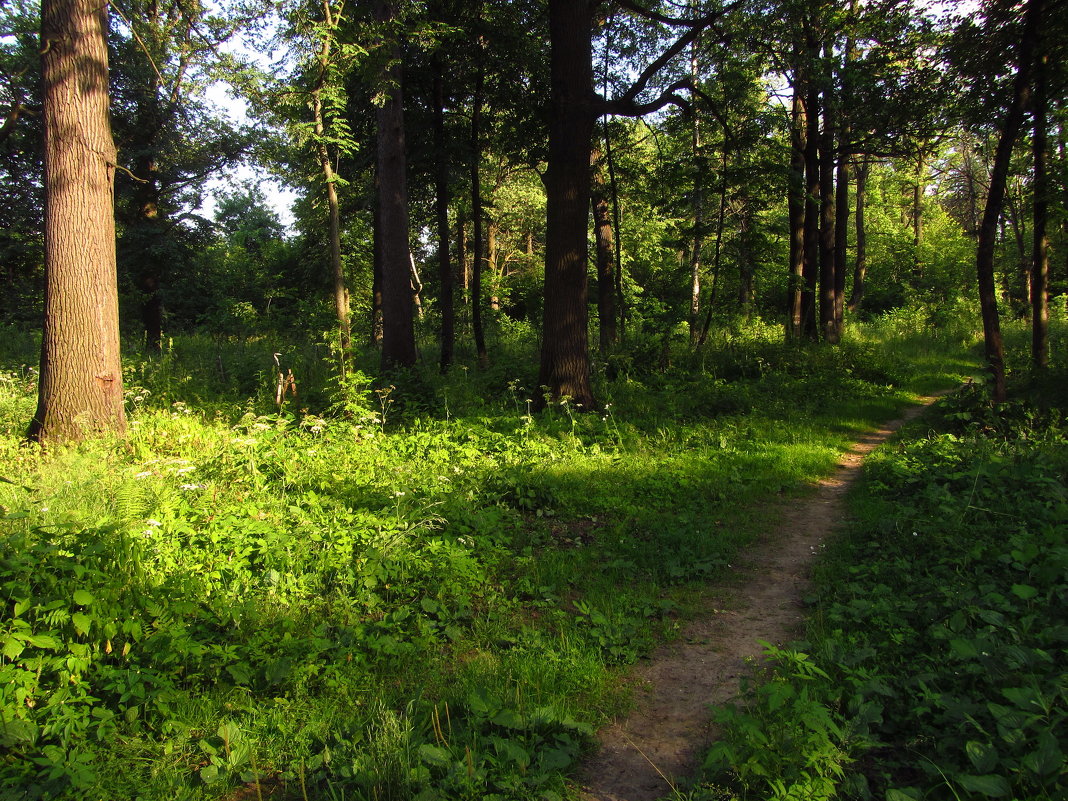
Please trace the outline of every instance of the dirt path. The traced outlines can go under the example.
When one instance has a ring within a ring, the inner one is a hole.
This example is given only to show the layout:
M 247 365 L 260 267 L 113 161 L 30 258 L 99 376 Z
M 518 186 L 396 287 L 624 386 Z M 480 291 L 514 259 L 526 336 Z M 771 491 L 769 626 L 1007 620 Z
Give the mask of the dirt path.
M 845 491 L 857 477 L 864 457 L 904 423 L 918 416 L 933 397 L 903 416 L 861 439 L 839 462 L 836 474 L 820 482 L 816 494 L 785 508 L 780 527 L 745 555 L 737 584 L 728 588 L 727 610 L 710 606 L 708 615 L 691 623 L 679 639 L 661 648 L 633 672 L 640 688 L 636 708 L 627 719 L 617 721 L 598 732 L 602 748 L 583 768 L 578 778 L 584 801 L 655 801 L 671 791 L 670 783 L 690 776 L 714 736 L 708 706 L 722 704 L 737 695 L 739 678 L 746 670 L 745 659 L 761 655 L 760 639 L 777 644 L 797 638 L 804 615 L 802 601 L 809 583 L 809 572 L 820 543 L 830 531 L 829 522 L 843 519 Z

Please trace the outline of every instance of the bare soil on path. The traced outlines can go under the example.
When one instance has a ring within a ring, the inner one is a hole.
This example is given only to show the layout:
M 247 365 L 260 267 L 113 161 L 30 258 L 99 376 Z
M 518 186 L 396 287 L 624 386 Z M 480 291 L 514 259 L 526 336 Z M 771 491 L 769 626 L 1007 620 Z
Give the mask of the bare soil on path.
M 598 733 L 601 749 L 584 764 L 577 777 L 583 801 L 657 801 L 692 775 L 715 736 L 710 707 L 724 704 L 738 695 L 740 678 L 752 670 L 747 661 L 762 655 L 761 640 L 779 644 L 798 638 L 805 615 L 803 600 L 809 587 L 811 569 L 821 542 L 845 516 L 844 497 L 850 484 L 858 478 L 863 458 L 906 422 L 918 416 L 934 398 L 925 398 L 923 403 L 906 411 L 905 415 L 862 438 L 840 459 L 835 474 L 819 482 L 815 494 L 785 505 L 776 529 L 759 540 L 737 563 L 737 580 L 709 601 L 708 613 L 689 623 L 678 639 L 662 646 L 632 672 L 638 688 L 635 708 L 627 718 L 615 721 Z

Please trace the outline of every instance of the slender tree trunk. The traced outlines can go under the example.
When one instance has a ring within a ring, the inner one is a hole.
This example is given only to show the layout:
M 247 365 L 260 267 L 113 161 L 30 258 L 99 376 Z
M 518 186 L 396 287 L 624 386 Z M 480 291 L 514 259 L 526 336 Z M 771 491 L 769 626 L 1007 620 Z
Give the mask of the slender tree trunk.
M 341 257 L 340 208 L 336 179 L 325 139 L 325 126 L 322 106 L 321 89 L 316 89 L 312 94 L 312 104 L 318 156 L 326 190 L 328 214 L 328 235 L 329 257 L 333 286 L 333 296 L 340 337 L 339 371 L 343 377 L 347 374 L 351 348 L 351 330 L 349 294 Z M 325 60 L 329 58 L 329 45 L 326 44 L 323 55 L 325 72 Z M 329 9 L 328 3 L 323 6 Z
M 381 349 L 383 340 L 383 320 L 382 279 L 383 273 L 381 208 L 379 182 L 377 172 L 374 181 L 375 193 L 375 198 L 373 202 L 372 221 L 373 254 L 372 273 L 372 297 L 370 323 L 370 342 L 372 346 Z
M 435 187 L 435 204 L 438 245 L 439 302 L 441 319 L 440 342 L 440 370 L 444 373 L 450 368 L 454 360 L 455 335 L 454 281 L 450 253 L 450 234 L 448 212 L 450 200 L 449 183 L 449 164 L 444 113 L 445 99 L 443 57 L 439 51 L 434 58 L 433 96 L 434 104 L 434 135 L 436 164 Z
M 992 379 L 992 399 L 996 404 L 1006 400 L 1004 350 L 997 304 L 994 262 L 997 229 L 1004 199 L 1007 174 L 1014 144 L 1023 120 L 1024 112 L 1030 98 L 1030 85 L 1038 23 L 1044 11 L 1044 0 L 1029 0 L 1025 8 L 1024 31 L 1020 43 L 1017 74 L 1013 84 L 1013 95 L 1004 119 L 992 169 L 986 205 L 980 229 L 977 251 L 977 271 L 984 330 L 985 353 Z
M 1048 305 L 1049 283 L 1049 244 L 1047 229 L 1049 186 L 1047 152 L 1048 143 L 1047 124 L 1047 112 L 1048 106 L 1046 77 L 1048 58 L 1045 52 L 1039 52 L 1035 61 L 1035 76 L 1032 108 L 1034 120 L 1032 144 L 1034 161 L 1033 200 L 1033 243 L 1031 289 L 1032 315 L 1032 359 L 1034 366 L 1040 369 L 1047 367 L 1049 359 L 1049 309 Z
M 617 340 L 615 297 L 615 239 L 612 228 L 610 206 L 599 153 L 594 152 L 591 156 L 593 181 L 592 210 L 595 230 L 597 275 L 599 332 L 599 349 L 602 356 L 609 355 Z
M 845 287 L 847 270 L 850 178 L 849 159 L 845 152 L 839 152 L 838 157 L 835 184 L 835 223 L 833 305 L 833 324 L 839 340 L 844 332 Z
M 795 80 L 791 116 L 791 157 L 788 192 L 789 238 L 788 318 L 787 331 L 789 338 L 796 339 L 802 336 L 802 304 L 805 228 L 805 173 L 806 125 L 803 98 L 802 70 L 799 65 L 795 70 Z
M 481 58 L 479 57 L 474 94 L 472 99 L 470 180 L 471 186 L 473 231 L 472 236 L 471 304 L 472 326 L 477 355 L 478 364 L 482 367 L 488 366 L 488 353 L 486 348 L 482 314 L 482 281 L 484 269 L 483 205 L 482 201 L 480 163 L 481 159 L 481 121 L 484 74 Z
M 44 220 L 45 308 L 38 405 L 27 434 L 42 443 L 63 442 L 102 431 L 124 432 L 126 427 L 120 358 L 113 195 L 116 155 L 109 119 L 108 57 L 106 44 L 107 6 L 87 0 L 43 0 L 41 10 L 41 83 L 43 95 L 45 216 Z
M 328 248 L 333 287 L 335 314 L 338 322 L 340 351 L 338 365 L 342 378 L 347 374 L 351 348 L 350 299 L 341 256 L 340 210 L 336 179 L 327 144 L 322 99 L 322 91 L 330 67 L 332 38 L 336 22 L 330 0 L 324 0 L 322 6 L 326 28 L 318 54 L 319 70 L 318 82 L 311 94 L 316 149 L 326 190 L 328 214 Z
M 395 42 L 390 45 L 390 62 L 381 74 L 385 101 L 376 111 L 378 151 L 379 203 L 381 219 L 382 296 L 383 326 L 382 363 L 384 369 L 413 366 L 417 359 L 414 333 L 407 188 L 401 57 L 400 45 Z M 387 22 L 395 17 L 395 7 L 387 0 L 377 0 L 376 9 L 379 22 Z
M 490 276 L 489 308 L 494 312 L 499 312 L 500 308 L 499 294 L 501 283 L 500 273 L 504 270 L 499 265 L 499 244 L 498 240 L 499 228 L 494 217 L 488 217 L 486 247 L 487 255 L 485 269 L 485 273 Z
M 819 46 L 813 31 L 809 30 L 806 35 L 806 53 L 807 57 L 805 118 L 806 122 L 805 176 L 806 180 L 805 200 L 803 288 L 802 305 L 802 330 L 809 339 L 818 338 L 816 298 L 820 267 L 820 94 L 819 83 L 815 76 L 819 54 Z
M 865 215 L 867 191 L 867 181 L 870 169 L 870 163 L 863 157 L 856 166 L 856 187 L 855 220 L 856 249 L 853 285 L 849 306 L 850 312 L 855 312 L 860 308 L 864 297 L 867 263 Z
M 913 185 L 912 214 L 913 240 L 913 278 L 920 281 L 924 274 L 924 268 L 921 251 L 923 239 L 923 201 L 925 186 L 925 171 L 926 167 L 925 154 L 921 146 L 917 152 L 916 168 Z
M 693 219 L 694 227 L 690 255 L 691 297 L 689 319 L 689 326 L 691 347 L 697 347 L 700 340 L 700 315 L 704 201 L 704 166 L 702 162 L 701 151 L 702 146 L 700 124 L 700 116 L 695 112 L 692 116 L 692 157 L 694 169 L 693 206 Z M 691 45 L 690 77 L 695 86 L 699 79 L 700 36 Z M 695 4 L 691 3 L 691 14 L 696 16 L 697 12 Z
M 570 0 L 549 0 L 551 93 L 548 162 L 545 179 L 547 201 L 546 232 L 545 295 L 539 383 L 554 401 L 566 397 L 586 410 L 595 408 L 589 373 L 587 317 L 587 223 L 590 200 L 589 164 L 594 126 L 592 51 L 591 37 L 593 8 L 589 3 Z
M 841 340 L 835 324 L 835 269 L 836 265 L 835 250 L 835 163 L 834 142 L 836 123 L 836 103 L 829 97 L 829 88 L 823 104 L 823 130 L 820 138 L 819 173 L 820 230 L 819 239 L 820 291 L 819 311 L 821 336 L 825 341 L 834 344 Z M 830 82 L 824 74 L 825 86 L 829 87 Z M 826 56 L 829 63 L 830 52 Z
M 625 338 L 626 319 L 625 298 L 623 290 L 622 243 L 621 215 L 617 180 L 610 134 L 606 120 L 605 127 L 605 147 L 606 163 L 608 168 L 613 224 L 616 239 L 614 251 L 615 263 L 615 297 L 618 310 L 618 331 L 614 341 L 620 341 Z

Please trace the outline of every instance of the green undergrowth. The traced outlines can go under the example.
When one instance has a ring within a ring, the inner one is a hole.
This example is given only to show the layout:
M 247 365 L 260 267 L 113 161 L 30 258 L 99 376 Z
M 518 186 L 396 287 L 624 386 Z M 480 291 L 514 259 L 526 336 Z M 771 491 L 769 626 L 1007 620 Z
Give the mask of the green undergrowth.
M 863 484 L 852 498 L 854 521 L 826 550 L 820 570 L 809 639 L 786 648 L 768 647 L 766 661 L 746 691 L 744 703 L 718 713 L 726 734 L 707 756 L 708 783 L 690 793 L 692 799 L 876 799 L 890 801 L 1007 799 L 1057 801 L 1068 794 L 1068 499 L 1068 376 L 1063 371 L 1013 383 L 1013 401 L 992 409 L 979 386 L 971 386 L 940 402 L 935 412 L 869 459 Z
M 77 798 L 554 799 L 570 795 L 565 775 L 591 743 L 593 729 L 628 703 L 621 671 L 678 629 L 700 589 L 717 580 L 770 514 L 771 499 L 794 495 L 828 471 L 849 441 L 906 405 L 924 372 L 894 355 L 872 333 L 835 349 L 782 345 L 772 327 L 740 326 L 704 355 L 677 353 L 675 366 L 660 373 L 625 354 L 599 367 L 597 412 L 581 413 L 565 402 L 533 414 L 528 341 L 520 342 L 488 371 L 456 369 L 444 379 L 423 370 L 366 380 L 358 373 L 340 384 L 303 384 L 299 398 L 275 407 L 273 343 L 174 342 L 161 360 L 132 357 L 127 368 L 130 432 L 123 440 L 89 442 L 43 454 L 20 439 L 34 405 L 35 373 L 9 357 L 0 378 L 0 604 L 0 797 L 15 799 Z

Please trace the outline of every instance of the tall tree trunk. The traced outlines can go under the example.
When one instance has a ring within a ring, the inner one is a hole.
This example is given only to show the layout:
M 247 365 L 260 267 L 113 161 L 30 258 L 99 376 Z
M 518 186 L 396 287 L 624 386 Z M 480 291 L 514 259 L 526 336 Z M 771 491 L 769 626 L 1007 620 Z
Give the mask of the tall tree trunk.
M 1029 0 L 1025 9 L 1023 36 L 1020 41 L 1017 73 L 1013 85 L 1013 94 L 1001 128 L 1001 133 L 995 154 L 987 200 L 979 233 L 976 261 L 980 300 L 984 327 L 985 355 L 992 377 L 992 399 L 996 404 L 1006 400 L 1004 350 L 997 304 L 994 262 L 997 229 L 1005 194 L 1006 180 L 1013 147 L 1023 120 L 1025 110 L 1030 98 L 1030 85 L 1038 23 L 1044 11 L 1044 0 Z
M 913 275 L 916 280 L 922 279 L 924 274 L 924 268 L 921 251 L 923 239 L 923 198 L 926 185 L 925 179 L 926 159 L 922 146 L 918 148 L 916 166 L 913 185 L 912 216 L 913 238 Z
M 381 209 L 379 181 L 376 173 L 374 181 L 375 197 L 373 202 L 372 221 L 373 254 L 372 271 L 372 289 L 370 325 L 370 345 L 381 349 L 383 340 L 383 324 L 382 279 L 383 273 Z
M 835 155 L 834 151 L 837 104 L 830 96 L 829 75 L 821 72 L 826 90 L 823 107 L 823 130 L 820 137 L 819 172 L 820 233 L 819 238 L 820 290 L 819 312 L 821 336 L 825 341 L 834 344 L 841 340 L 835 324 L 835 188 Z M 830 58 L 829 51 L 826 55 L 829 64 Z
M 805 172 L 806 126 L 803 96 L 802 70 L 800 64 L 795 70 L 795 79 L 791 115 L 791 159 L 789 173 L 788 200 L 789 231 L 788 316 L 787 331 L 789 338 L 796 339 L 802 336 L 802 304 L 805 228 Z
M 610 134 L 606 119 L 604 129 L 606 162 L 608 169 L 613 225 L 616 240 L 614 249 L 615 265 L 615 296 L 618 312 L 618 332 L 613 341 L 617 342 L 625 338 L 626 320 L 625 298 L 623 290 L 622 245 L 621 213 L 619 199 L 618 186 Z
M 691 347 L 697 347 L 700 340 L 700 313 L 704 202 L 703 191 L 704 167 L 701 156 L 702 145 L 699 114 L 692 113 L 692 160 L 694 169 L 693 206 L 693 221 L 694 225 L 692 243 L 690 249 L 690 272 L 691 294 L 689 320 L 689 326 Z M 694 40 L 691 49 L 690 78 L 695 87 L 699 79 L 700 36 Z M 696 5 L 691 2 L 691 15 L 697 16 Z
M 382 364 L 384 369 L 413 366 L 417 359 L 414 332 L 410 252 L 401 56 L 400 43 L 394 42 L 389 46 L 390 62 L 383 71 L 382 79 L 385 101 L 376 111 L 378 152 L 379 201 L 381 220 L 382 291 L 383 329 Z M 378 0 L 375 8 L 379 22 L 387 22 L 395 18 L 395 7 L 387 0 Z
M 820 266 L 820 87 L 815 75 L 818 66 L 819 44 L 812 29 L 806 31 L 806 92 L 805 115 L 806 123 L 804 252 L 802 310 L 802 330 L 807 338 L 814 339 L 818 337 L 816 298 Z
M 539 382 L 554 401 L 566 397 L 586 410 L 596 408 L 590 381 L 587 321 L 587 223 L 590 200 L 589 164 L 594 126 L 592 51 L 591 35 L 593 10 L 590 3 L 570 0 L 549 0 L 551 90 L 548 162 L 545 177 L 547 210 L 546 217 L 545 296 Z
M 351 348 L 351 329 L 349 292 L 344 272 L 341 254 L 340 213 L 336 179 L 327 144 L 322 99 L 322 92 L 330 66 L 333 31 L 337 23 L 330 0 L 325 0 L 322 5 L 326 28 L 318 54 L 319 70 L 318 82 L 312 93 L 313 122 L 317 154 L 326 189 L 328 213 L 328 242 L 335 314 L 338 322 L 340 350 L 338 364 L 342 378 L 347 374 Z
M 439 50 L 434 59 L 433 97 L 434 105 L 434 136 L 436 165 L 435 188 L 435 204 L 438 245 L 439 300 L 441 320 L 440 339 L 440 370 L 445 373 L 454 362 L 455 334 L 454 280 L 450 254 L 450 235 L 448 213 L 450 199 L 449 184 L 449 166 L 444 111 L 445 101 L 443 56 Z
M 339 368 L 341 376 L 347 375 L 351 348 L 351 330 L 349 294 L 341 257 L 340 210 L 336 179 L 325 138 L 325 127 L 320 88 L 312 92 L 312 102 L 317 151 L 326 191 L 328 214 L 328 241 L 335 313 L 338 322 L 340 339 Z M 329 45 L 325 44 L 323 59 L 329 59 Z M 327 2 L 323 7 L 329 9 Z
M 617 340 L 615 297 L 615 239 L 612 228 L 610 205 L 599 153 L 595 152 L 591 155 L 593 184 L 592 209 L 595 232 L 597 276 L 599 332 L 599 349 L 602 356 L 609 355 Z
M 838 157 L 835 184 L 835 223 L 833 303 L 833 323 L 838 339 L 844 334 L 845 287 L 847 270 L 850 176 L 849 157 L 845 152 L 839 152 Z
M 503 267 L 499 263 L 499 228 L 495 220 L 492 216 L 487 219 L 487 228 L 486 249 L 487 255 L 485 269 L 485 273 L 490 276 L 489 307 L 495 313 L 500 311 L 500 303 L 499 296 Z
M 867 181 L 870 169 L 870 164 L 865 156 L 856 164 L 855 234 L 856 238 L 856 247 L 853 286 L 849 306 L 850 312 L 855 312 L 860 308 L 864 297 L 867 263 L 865 214 L 867 191 Z
M 483 209 L 480 166 L 481 158 L 481 121 L 484 74 L 481 58 L 479 56 L 474 94 L 472 99 L 470 173 L 473 230 L 472 235 L 471 306 L 472 326 L 477 355 L 478 364 L 483 367 L 488 366 L 488 353 L 486 348 L 482 314 L 482 279 L 484 271 L 484 259 L 485 245 L 483 233 Z
M 1046 76 L 1048 59 L 1046 52 L 1039 52 L 1035 60 L 1035 75 L 1032 108 L 1034 118 L 1032 139 L 1034 167 L 1033 192 L 1033 243 L 1031 289 L 1032 317 L 1032 363 L 1039 369 L 1047 367 L 1049 359 L 1049 309 L 1048 305 L 1049 283 L 1049 241 L 1047 235 L 1049 185 L 1047 155 L 1048 140 L 1047 127 L 1048 123 L 1047 114 L 1048 105 Z
M 27 435 L 43 443 L 63 442 L 101 431 L 124 432 L 126 427 L 120 356 L 113 196 L 116 154 L 109 121 L 108 57 L 106 44 L 107 6 L 88 0 L 43 0 L 41 8 L 41 83 L 43 95 L 45 216 L 44 221 L 45 309 L 38 406 Z

